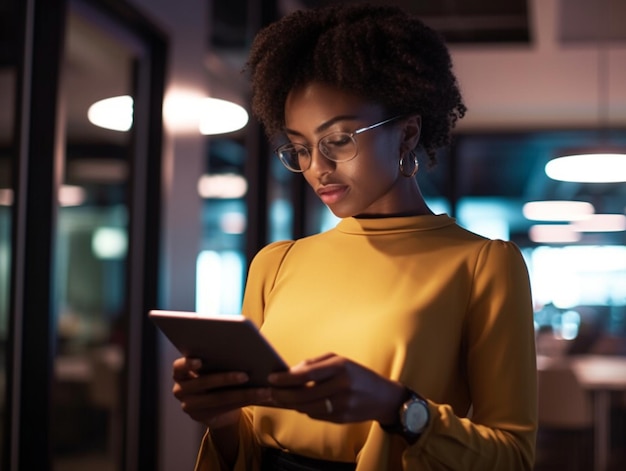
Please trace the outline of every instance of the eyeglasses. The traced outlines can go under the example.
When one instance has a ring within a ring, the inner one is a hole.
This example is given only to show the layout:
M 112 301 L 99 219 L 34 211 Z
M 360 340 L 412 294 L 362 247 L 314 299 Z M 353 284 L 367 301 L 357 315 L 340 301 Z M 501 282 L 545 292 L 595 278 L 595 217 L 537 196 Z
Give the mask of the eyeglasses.
M 360 128 L 351 133 L 343 132 L 334 132 L 324 136 L 317 142 L 317 147 L 322 155 L 329 160 L 335 162 L 346 162 L 355 158 L 358 153 L 358 147 L 355 137 L 359 134 L 378 127 L 393 121 L 402 116 L 396 116 L 366 127 Z M 275 153 L 286 168 L 292 172 L 301 173 L 305 171 L 310 167 L 312 159 L 311 148 L 302 144 L 294 143 L 287 143 L 275 149 Z

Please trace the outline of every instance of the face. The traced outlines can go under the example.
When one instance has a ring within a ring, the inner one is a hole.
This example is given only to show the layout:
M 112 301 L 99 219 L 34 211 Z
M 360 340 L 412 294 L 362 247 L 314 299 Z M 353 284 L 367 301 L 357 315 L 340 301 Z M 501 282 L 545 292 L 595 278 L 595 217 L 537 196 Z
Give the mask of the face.
M 319 139 L 334 131 L 351 132 L 389 118 L 380 106 L 330 86 L 318 83 L 311 83 L 290 92 L 285 104 L 285 124 L 287 136 L 291 142 L 306 145 L 311 151 L 311 165 L 303 174 L 306 180 L 323 202 L 337 217 L 364 216 L 379 216 L 409 213 L 415 213 L 417 205 L 422 201 L 415 179 L 403 177 L 399 168 L 400 157 L 415 146 L 419 137 L 419 118 L 413 118 L 414 125 L 405 119 L 400 119 L 355 136 L 358 152 L 354 159 L 343 162 L 333 162 L 322 155 L 317 146 Z M 411 145 L 411 133 L 416 134 Z

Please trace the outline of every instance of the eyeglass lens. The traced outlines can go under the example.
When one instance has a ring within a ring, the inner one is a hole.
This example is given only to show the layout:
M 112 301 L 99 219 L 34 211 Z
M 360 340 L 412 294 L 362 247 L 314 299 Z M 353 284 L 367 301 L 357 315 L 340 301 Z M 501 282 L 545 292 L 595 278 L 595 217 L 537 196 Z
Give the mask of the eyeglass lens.
M 318 148 L 322 155 L 331 161 L 340 162 L 347 161 L 355 157 L 357 152 L 357 148 L 356 143 L 350 134 L 342 132 L 336 132 L 323 137 L 318 144 Z M 282 146 L 277 149 L 278 156 L 285 166 L 292 171 L 301 172 L 309 168 L 311 160 L 311 152 L 306 146 L 295 143 L 290 143 Z

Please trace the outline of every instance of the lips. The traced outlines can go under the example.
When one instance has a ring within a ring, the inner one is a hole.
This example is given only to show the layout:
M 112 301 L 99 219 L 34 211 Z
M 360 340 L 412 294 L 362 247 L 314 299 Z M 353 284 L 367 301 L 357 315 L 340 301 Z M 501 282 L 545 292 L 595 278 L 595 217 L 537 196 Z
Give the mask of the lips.
M 329 205 L 336 203 L 344 197 L 348 190 L 348 186 L 344 185 L 336 184 L 330 184 L 322 187 L 318 188 L 316 192 L 324 204 Z

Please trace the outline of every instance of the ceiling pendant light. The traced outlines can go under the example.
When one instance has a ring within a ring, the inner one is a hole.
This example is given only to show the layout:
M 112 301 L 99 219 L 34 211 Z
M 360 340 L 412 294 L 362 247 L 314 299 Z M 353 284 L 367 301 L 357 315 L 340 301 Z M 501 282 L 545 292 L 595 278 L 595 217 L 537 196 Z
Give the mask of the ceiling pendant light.
M 598 49 L 598 110 L 599 132 L 598 145 L 592 148 L 578 150 L 556 158 L 548 162 L 545 167 L 546 175 L 552 179 L 569 182 L 592 183 L 603 183 L 626 182 L 626 146 L 620 147 L 611 144 L 608 140 L 609 118 L 609 65 L 608 48 L 601 43 Z M 605 11 L 605 19 L 608 20 L 610 12 Z

